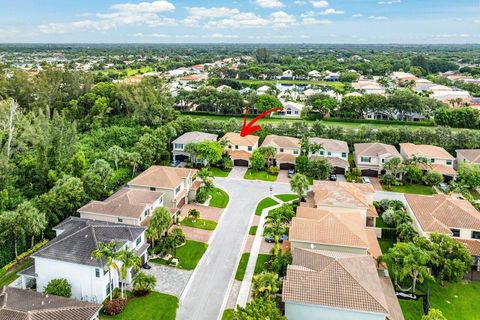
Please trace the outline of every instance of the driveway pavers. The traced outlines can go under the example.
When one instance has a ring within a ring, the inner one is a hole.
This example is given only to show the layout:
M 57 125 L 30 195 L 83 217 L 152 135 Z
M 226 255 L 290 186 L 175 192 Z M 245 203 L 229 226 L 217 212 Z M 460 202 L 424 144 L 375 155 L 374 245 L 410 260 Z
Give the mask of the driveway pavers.
M 235 166 L 234 166 L 230 172 L 228 178 L 233 179 L 243 179 L 248 169 L 247 167 Z
M 290 178 L 288 176 L 288 170 L 280 170 L 278 175 L 277 178 L 276 182 L 290 183 Z
M 172 267 L 165 266 L 152 263 L 148 263 L 153 267 L 149 270 L 141 270 L 147 274 L 153 275 L 157 278 L 157 283 L 155 289 L 157 291 L 168 294 L 173 295 L 179 298 L 181 295 L 193 271 L 184 270 Z
M 189 210 L 194 209 L 198 210 L 200 213 L 200 218 L 203 219 L 210 220 L 218 222 L 223 212 L 223 209 L 206 206 L 197 204 L 185 204 L 181 209 L 181 214 L 179 214 L 183 217 L 187 217 L 188 215 Z
M 213 231 L 205 230 L 198 228 L 189 227 L 187 226 L 177 225 L 172 228 L 181 228 L 185 234 L 185 235 L 188 240 L 192 240 L 201 242 L 208 243 L 213 233 Z

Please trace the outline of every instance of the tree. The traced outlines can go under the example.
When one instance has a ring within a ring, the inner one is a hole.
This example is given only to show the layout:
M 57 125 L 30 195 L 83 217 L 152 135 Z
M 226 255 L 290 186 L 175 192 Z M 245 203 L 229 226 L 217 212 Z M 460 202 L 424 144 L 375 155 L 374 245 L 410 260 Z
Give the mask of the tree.
M 402 223 L 396 226 L 396 231 L 398 236 L 398 240 L 404 242 L 408 242 L 413 240 L 418 234 L 410 223 Z
M 309 176 L 315 179 L 320 180 L 324 180 L 328 179 L 331 174 L 334 170 L 333 166 L 330 163 L 326 158 L 321 157 L 310 161 L 309 172 Z
M 310 161 L 309 161 L 307 156 L 303 155 L 301 155 L 295 158 L 296 167 L 295 165 L 297 172 L 301 173 L 302 174 L 306 174 L 309 172 L 310 166 Z
M 275 300 L 276 295 L 280 289 L 280 281 L 277 274 L 270 272 L 263 272 L 260 274 L 254 275 L 252 281 L 252 295 L 254 299 L 259 298 L 267 300 Z
M 427 315 L 423 315 L 421 320 L 447 320 L 447 319 L 440 310 L 432 308 L 431 308 L 428 313 Z
M 112 176 L 113 171 L 109 163 L 102 159 L 97 159 L 93 164 L 85 173 L 83 177 L 85 191 L 89 196 L 90 198 L 97 199 L 103 198 L 108 195 L 108 183 Z
M 125 154 L 124 150 L 120 147 L 116 145 L 115 145 L 111 147 L 107 151 L 109 159 L 113 161 L 114 165 L 114 168 L 117 169 L 119 164 L 122 160 Z
M 17 222 L 23 225 L 26 229 L 28 234 L 31 235 L 31 247 L 35 246 L 34 245 L 34 241 L 35 237 L 41 235 L 47 226 L 48 222 L 45 213 L 41 212 L 36 208 L 35 208 L 31 202 L 27 201 L 19 205 L 16 211 L 18 212 L 21 219 Z
M 480 187 L 480 166 L 473 164 L 465 163 L 461 163 L 458 170 L 457 171 L 457 181 L 459 181 L 463 184 L 467 185 L 468 188 L 473 189 Z
M 121 296 L 123 300 L 125 288 L 125 283 L 127 279 L 128 274 L 132 268 L 136 272 L 141 264 L 141 258 L 137 254 L 135 249 L 125 249 L 117 252 L 115 257 L 121 264 L 120 271 L 120 275 L 122 280 L 121 291 Z
M 109 297 L 110 295 L 110 301 L 112 300 L 112 296 L 113 286 L 111 272 L 112 268 L 118 272 L 119 272 L 119 268 L 115 260 L 116 256 L 116 251 L 117 243 L 113 240 L 107 243 L 103 242 L 98 242 L 98 248 L 91 253 L 92 257 L 98 261 L 104 261 L 108 268 L 110 292 Z
M 209 190 L 213 187 L 213 181 L 212 177 L 211 172 L 208 168 L 203 168 L 199 170 L 198 170 L 196 174 L 195 173 L 195 178 L 200 178 L 206 189 Z
M 200 217 L 200 212 L 196 209 L 190 209 L 188 212 L 188 216 L 193 222 Z
M 287 233 L 287 227 L 294 215 L 293 209 L 288 203 L 280 207 L 269 211 L 268 215 L 266 216 L 265 227 L 265 233 L 266 233 L 274 237 L 275 244 L 274 251 L 274 255 L 278 255 L 280 251 L 280 237 Z
M 148 275 L 143 272 L 138 272 L 135 276 L 134 280 L 133 281 L 133 286 L 134 294 L 138 296 L 142 296 L 147 294 L 154 290 L 156 286 L 157 280 L 155 276 L 153 275 Z
M 394 157 L 392 158 L 386 162 L 385 162 L 383 167 L 386 171 L 388 173 L 396 177 L 400 174 L 404 172 L 404 166 L 402 160 L 398 157 Z
M 148 227 L 146 231 L 146 235 L 152 242 L 152 247 L 156 246 L 155 245 L 155 241 L 159 240 L 166 231 L 171 224 L 172 223 L 172 219 L 170 211 L 164 205 L 159 207 L 155 208 L 150 219 Z
M 262 153 L 261 153 L 258 149 L 254 150 L 250 158 L 251 168 L 252 170 L 257 171 L 263 170 L 265 167 L 265 159 Z
M 15 257 L 19 256 L 18 255 L 18 246 L 25 244 L 26 240 L 26 236 L 28 232 L 26 225 L 20 223 L 21 218 L 21 212 L 17 211 L 8 211 L 0 214 L 0 243 L 4 244 L 9 242 L 13 240 L 14 244 Z
M 293 175 L 290 181 L 290 185 L 293 192 L 295 192 L 299 197 L 300 202 L 303 198 L 310 184 L 308 179 L 305 175 L 297 173 Z
M 385 174 L 380 177 L 380 180 L 383 185 L 385 185 L 387 190 L 391 190 L 392 185 L 397 185 L 398 183 L 396 176 L 392 174 Z
M 44 292 L 47 294 L 51 294 L 63 297 L 70 298 L 71 296 L 71 286 L 67 280 L 62 278 L 58 278 L 60 279 L 52 279 L 52 280 L 48 282 L 47 286 L 44 287 Z
M 423 173 L 423 172 L 417 165 L 413 164 L 408 164 L 406 165 L 405 166 L 405 174 L 407 181 L 409 181 L 411 183 L 417 183 L 421 181 L 422 181 Z
M 267 94 L 264 94 L 257 97 L 255 103 L 255 107 L 257 111 L 261 113 L 270 109 L 277 108 L 282 108 L 283 110 L 283 106 L 281 102 L 275 97 Z
M 282 316 L 274 301 L 266 300 L 258 298 L 248 302 L 245 308 L 239 307 L 235 310 L 234 315 L 234 319 L 239 320 L 250 320 L 254 319 L 275 320 L 286 320 L 286 317 Z
M 437 172 L 433 171 L 429 171 L 423 176 L 423 180 L 425 184 L 432 186 L 436 186 L 440 184 L 440 183 L 444 181 L 443 175 Z

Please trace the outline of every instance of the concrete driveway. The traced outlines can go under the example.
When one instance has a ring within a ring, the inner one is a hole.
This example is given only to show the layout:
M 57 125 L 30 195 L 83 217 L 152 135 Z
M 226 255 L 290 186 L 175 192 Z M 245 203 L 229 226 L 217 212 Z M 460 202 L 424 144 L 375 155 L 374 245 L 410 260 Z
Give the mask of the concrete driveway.
M 180 305 L 177 315 L 177 319 L 182 320 L 186 319 L 193 320 L 213 320 L 221 318 L 222 312 L 227 302 L 230 287 L 234 279 L 234 274 L 246 240 L 250 224 L 258 201 L 270 195 L 269 186 L 273 187 L 272 193 L 290 193 L 290 186 L 286 184 L 257 181 L 216 178 L 214 183 L 229 194 L 230 201 L 216 229 L 206 252 L 196 268 L 180 300 Z
M 152 268 L 148 270 L 141 270 L 147 274 L 154 275 L 157 280 L 155 290 L 160 292 L 173 295 L 179 298 L 188 282 L 189 279 L 192 273 L 192 271 L 178 269 L 178 268 L 155 264 L 156 263 L 149 263 Z
M 288 170 L 280 170 L 278 174 L 276 182 L 281 182 L 288 183 L 290 182 L 290 178 L 288 176 Z
M 228 176 L 228 178 L 235 179 L 243 179 L 248 168 L 246 167 L 238 166 L 234 166 L 230 172 Z

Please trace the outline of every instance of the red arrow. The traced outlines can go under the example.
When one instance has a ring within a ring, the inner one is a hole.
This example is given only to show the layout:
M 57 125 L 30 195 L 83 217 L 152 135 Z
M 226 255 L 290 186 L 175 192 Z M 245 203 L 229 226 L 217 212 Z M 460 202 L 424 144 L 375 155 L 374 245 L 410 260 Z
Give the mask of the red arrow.
M 242 128 L 240 135 L 244 137 L 260 129 L 260 125 L 254 125 L 257 121 L 269 114 L 274 112 L 281 111 L 284 109 L 282 108 L 274 108 L 266 111 L 262 113 L 247 123 L 246 124 L 246 120 L 247 122 L 248 108 L 245 113 L 244 120 Z

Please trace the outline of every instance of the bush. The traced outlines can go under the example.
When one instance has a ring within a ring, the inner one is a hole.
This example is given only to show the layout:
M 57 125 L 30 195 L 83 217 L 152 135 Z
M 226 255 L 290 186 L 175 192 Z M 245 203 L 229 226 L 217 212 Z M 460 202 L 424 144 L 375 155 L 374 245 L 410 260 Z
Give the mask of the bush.
M 106 300 L 103 304 L 103 313 L 109 316 L 112 316 L 120 314 L 124 309 L 126 305 L 127 301 L 124 299 L 114 299 L 112 300 Z
M 200 203 L 204 203 L 207 200 L 208 196 L 208 191 L 205 189 L 207 188 L 201 187 L 196 196 L 196 201 Z
M 388 226 L 391 227 L 395 226 L 395 218 L 396 214 L 394 209 L 392 208 L 388 208 L 388 209 L 384 211 L 381 217 Z
M 382 230 L 381 238 L 386 239 L 396 239 L 397 237 L 397 232 L 395 228 L 384 228 L 380 229 Z
M 68 298 L 71 297 L 71 286 L 68 282 L 67 280 L 62 278 L 63 279 L 52 279 L 47 285 L 44 289 L 44 293 L 51 294 Z
M 186 237 L 182 229 L 180 228 L 174 228 L 170 233 L 168 236 L 171 237 L 173 237 L 177 246 L 184 244 L 186 240 Z
M 274 166 L 269 166 L 268 168 L 268 172 L 271 174 L 275 175 L 278 174 L 280 169 L 278 168 L 280 167 Z
M 142 296 L 146 295 L 152 291 L 155 287 L 157 282 L 156 277 L 152 275 L 148 275 L 143 272 L 139 272 L 135 277 L 133 281 L 133 292 L 135 296 Z
M 430 171 L 424 175 L 423 180 L 426 185 L 433 186 L 439 185 L 444 179 L 441 173 Z

